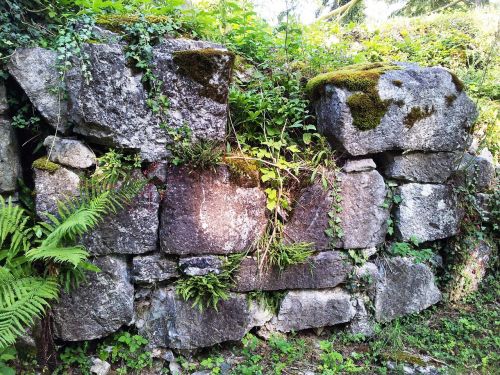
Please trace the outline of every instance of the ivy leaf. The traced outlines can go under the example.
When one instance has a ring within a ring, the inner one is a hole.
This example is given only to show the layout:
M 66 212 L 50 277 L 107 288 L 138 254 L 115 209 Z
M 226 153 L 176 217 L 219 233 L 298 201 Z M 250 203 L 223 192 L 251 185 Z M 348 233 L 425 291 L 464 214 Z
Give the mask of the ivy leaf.
M 311 133 L 304 133 L 303 136 L 303 142 L 307 145 L 309 145 L 311 143 L 312 135 Z

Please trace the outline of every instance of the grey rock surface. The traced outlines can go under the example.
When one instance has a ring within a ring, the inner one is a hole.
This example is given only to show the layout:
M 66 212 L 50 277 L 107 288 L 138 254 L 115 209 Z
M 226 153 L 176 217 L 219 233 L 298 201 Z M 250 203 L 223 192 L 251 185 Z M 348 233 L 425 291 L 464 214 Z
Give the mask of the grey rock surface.
M 346 259 L 338 251 L 324 251 L 312 256 L 304 263 L 288 267 L 281 272 L 275 268 L 267 268 L 259 272 L 258 261 L 254 258 L 247 257 L 243 260 L 234 276 L 235 283 L 234 287 L 234 291 L 245 292 L 259 290 L 271 291 L 274 290 L 297 289 L 314 289 L 333 288 L 346 280 L 350 273 L 352 267 Z
M 177 262 L 165 258 L 160 254 L 156 253 L 151 255 L 137 256 L 133 258 L 132 273 L 132 278 L 135 283 L 146 283 L 150 284 L 168 280 L 175 278 L 179 276 L 177 269 Z
M 350 333 L 355 335 L 360 334 L 366 337 L 371 337 L 374 333 L 374 322 L 367 310 L 363 298 L 358 297 L 354 299 L 353 304 L 356 310 L 356 313 L 349 325 L 349 329 Z
M 318 119 L 318 130 L 327 136 L 331 143 L 346 150 L 351 155 L 363 155 L 390 150 L 453 151 L 466 149 L 468 140 L 468 130 L 476 118 L 477 112 L 474 104 L 454 81 L 452 75 L 441 67 L 423 68 L 415 64 L 400 64 L 401 70 L 389 70 L 380 77 L 377 88 L 381 100 L 390 100 L 391 104 L 378 126 L 372 129 L 362 131 L 354 126 L 347 100 L 352 93 L 345 89 L 327 84 L 322 95 L 315 103 L 315 107 Z M 405 121 L 405 120 L 414 108 L 430 113 L 410 126 Z M 395 81 L 402 85 L 394 85 Z
M 396 193 L 401 197 L 402 201 L 395 207 L 395 232 L 397 237 L 401 240 L 406 241 L 413 237 L 422 242 L 435 240 L 449 237 L 455 235 L 458 230 L 460 218 L 456 197 L 452 187 L 448 185 L 420 184 L 416 183 L 408 183 L 397 188 Z
M 153 48 L 153 72 L 165 83 L 162 87 L 163 94 L 169 99 L 169 126 L 178 128 L 187 124 L 192 131 L 193 139 L 197 140 L 201 139 L 224 140 L 227 121 L 227 100 L 234 56 L 221 46 L 210 42 L 189 40 L 190 39 L 167 39 Z
M 17 184 L 17 179 L 21 177 L 21 165 L 18 145 L 15 133 L 10 121 L 0 115 L 0 193 L 12 192 L 16 190 Z
M 427 308 L 441 300 L 441 294 L 435 284 L 434 276 L 431 269 L 426 264 L 415 264 L 411 259 L 407 258 L 395 257 L 378 261 L 379 274 L 376 282 L 375 315 L 376 320 L 382 322 L 386 322 L 407 314 L 415 313 Z
M 187 168 L 174 168 L 168 170 L 166 190 L 161 209 L 160 243 L 162 251 L 168 254 L 189 255 L 216 254 L 224 254 L 244 252 L 256 241 L 260 238 L 264 231 L 267 223 L 265 194 L 258 188 L 242 188 L 230 181 L 227 169 L 223 167 L 219 167 L 216 172 L 210 171 L 191 173 Z
M 306 188 L 298 199 L 291 219 L 285 228 L 285 238 L 291 242 L 314 242 L 318 251 L 334 247 L 351 249 L 358 248 L 368 248 L 376 246 L 384 241 L 387 228 L 387 220 L 389 216 L 389 210 L 383 206 L 387 191 L 383 178 L 376 170 L 365 172 L 340 174 L 340 184 L 342 200 L 340 204 L 342 211 L 338 216 L 343 234 L 342 239 L 331 239 L 325 234 L 325 230 L 329 228 L 329 214 L 333 206 L 333 198 L 331 192 L 324 189 L 321 183 L 317 182 Z
M 63 202 L 72 197 L 79 196 L 80 192 L 80 179 L 79 175 L 64 167 L 60 167 L 54 172 L 50 172 L 45 170 L 35 169 L 35 198 L 36 210 L 39 216 L 44 217 L 44 212 L 48 212 L 56 215 L 58 202 Z
M 64 133 L 68 130 L 67 111 L 67 102 L 64 98 L 64 87 L 56 67 L 57 59 L 57 52 L 38 47 L 33 48 L 18 48 L 11 57 L 7 67 L 9 72 L 16 80 L 23 89 L 35 107 L 52 127 Z
M 1 115 L 8 111 L 9 108 L 7 100 L 6 91 L 5 85 L 2 83 L 0 83 L 0 115 Z
M 111 368 L 111 364 L 98 358 L 95 357 L 91 359 L 92 363 L 92 365 L 90 369 L 91 374 L 102 375 L 106 375 L 110 372 Z
M 476 192 L 486 192 L 492 190 L 495 185 L 495 176 L 496 178 L 495 166 L 492 154 L 487 148 L 484 148 L 479 155 L 475 156 L 465 152 L 460 159 L 460 165 L 459 163 L 455 184 L 464 184 L 469 183 L 475 186 Z
M 373 159 L 367 158 L 363 158 L 365 159 L 353 159 L 347 160 L 345 164 L 342 169 L 347 173 L 356 172 L 361 172 L 373 170 L 377 167 Z
M 456 166 L 460 153 L 456 152 L 445 152 L 429 153 L 414 152 L 400 155 L 387 153 L 385 158 L 384 165 L 384 175 L 389 178 L 393 179 L 413 182 L 430 183 L 444 183 L 450 177 Z
M 142 84 L 140 74 L 136 74 L 128 67 L 122 44 L 85 44 L 82 51 L 89 56 L 89 68 L 92 80 L 87 83 L 81 69 L 80 62 L 75 61 L 74 66 L 67 74 L 66 81 L 69 98 L 69 113 L 71 120 L 75 123 L 74 132 L 81 134 L 93 143 L 135 150 L 139 151 L 142 158 L 150 161 L 159 160 L 167 156 L 166 144 L 167 140 L 166 132 L 160 128 L 158 122 L 146 104 L 147 94 Z
M 181 258 L 179 261 L 179 267 L 183 273 L 189 276 L 199 276 L 206 275 L 210 273 L 220 274 L 221 273 L 224 262 L 222 258 L 217 256 L 209 255 L 192 257 Z
M 134 289 L 129 280 L 126 261 L 123 257 L 108 256 L 95 258 L 93 262 L 102 271 L 95 273 L 91 272 L 87 273 L 87 282 L 81 285 L 70 293 L 63 292 L 59 301 L 53 308 L 54 322 L 54 332 L 56 337 L 65 341 L 76 341 L 91 340 L 109 335 L 132 321 L 133 315 Z
M 43 141 L 47 151 L 47 155 L 49 155 L 49 160 L 70 167 L 83 169 L 88 168 L 96 164 L 96 157 L 92 150 L 85 145 L 80 140 L 62 138 L 55 136 L 49 136 Z
M 183 300 L 177 296 L 175 290 L 160 288 L 153 291 L 147 304 L 143 304 L 136 323 L 139 333 L 149 340 L 149 345 L 153 347 L 165 347 L 177 349 L 192 349 L 211 346 L 226 341 L 239 341 L 256 324 L 265 324 L 260 319 L 256 319 L 252 316 L 256 312 L 251 308 L 244 294 L 231 294 L 229 299 L 218 304 L 217 311 L 212 308 L 207 308 L 202 311 L 192 306 L 192 302 Z
M 131 204 L 120 209 L 116 214 L 112 214 L 105 218 L 99 226 L 91 232 L 83 237 L 83 244 L 94 254 L 100 255 L 116 253 L 117 254 L 141 254 L 157 250 L 159 219 L 158 215 L 160 202 L 160 196 L 156 188 L 153 184 L 147 183 L 144 188 L 134 199 Z
M 277 316 L 272 322 L 278 331 L 285 332 L 296 331 L 310 328 L 323 327 L 349 322 L 354 316 L 356 312 L 351 300 L 351 296 L 339 288 L 328 290 L 300 290 L 288 292 L 281 304 L 279 312 Z

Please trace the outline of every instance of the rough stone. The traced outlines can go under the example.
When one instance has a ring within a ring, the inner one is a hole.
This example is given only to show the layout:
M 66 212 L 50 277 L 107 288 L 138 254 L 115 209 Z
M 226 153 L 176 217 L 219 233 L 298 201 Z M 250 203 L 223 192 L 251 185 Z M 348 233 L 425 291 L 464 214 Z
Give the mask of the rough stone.
M 267 223 L 266 212 L 266 196 L 259 188 L 242 188 L 230 181 L 227 169 L 223 167 L 219 167 L 216 172 L 210 171 L 203 171 L 191 173 L 187 168 L 174 168 L 168 170 L 166 193 L 162 203 L 161 214 L 160 242 L 162 251 L 168 254 L 189 255 L 214 254 L 224 254 L 244 252 L 263 235 Z
M 66 139 L 53 136 L 49 136 L 44 141 L 44 146 L 46 146 L 47 153 L 49 156 L 49 160 L 60 164 L 75 168 L 79 168 L 83 169 L 88 168 L 96 164 L 96 158 L 94 153 L 86 146 L 82 142 L 75 139 Z
M 76 341 L 91 340 L 106 336 L 116 331 L 122 326 L 131 322 L 133 317 L 134 287 L 130 284 L 125 258 L 111 256 L 97 257 L 93 262 L 102 272 L 88 273 L 86 282 L 70 293 L 63 292 L 59 301 L 53 308 L 54 322 L 54 332 L 56 337 L 65 341 Z
M 57 203 L 79 195 L 80 191 L 80 177 L 75 173 L 63 167 L 59 167 L 55 172 L 51 172 L 35 168 L 35 190 L 36 196 L 35 198 L 36 210 L 39 216 L 43 217 L 45 211 L 53 214 L 57 214 Z
M 467 238 L 462 240 L 464 244 L 467 244 L 468 253 L 465 257 L 455 268 L 457 270 L 454 275 L 449 290 L 449 300 L 453 302 L 459 301 L 470 294 L 478 290 L 478 288 L 486 273 L 490 259 L 495 250 L 495 243 L 492 241 L 484 241 L 473 238 Z
M 90 372 L 97 375 L 106 375 L 110 372 L 111 368 L 111 364 L 98 358 L 94 357 L 93 359 L 92 357 L 92 365 L 90 369 Z
M 257 259 L 248 257 L 243 260 L 234 276 L 235 282 L 234 290 L 241 292 L 260 290 L 270 291 L 274 290 L 297 289 L 314 289 L 333 288 L 346 280 L 351 271 L 352 267 L 342 256 L 340 252 L 334 251 L 325 251 L 312 256 L 307 262 L 289 267 L 281 272 L 277 269 L 273 268 L 268 268 L 259 273 L 259 269 Z
M 133 258 L 132 278 L 135 283 L 154 283 L 169 280 L 178 277 L 177 266 L 176 262 L 165 258 L 160 254 L 153 254 L 151 255 L 137 256 Z
M 0 83 L 0 115 L 1 115 L 8 111 L 9 108 L 7 100 L 6 91 L 5 85 L 2 83 Z
M 451 175 L 455 168 L 459 154 L 454 152 L 422 153 L 416 152 L 399 155 L 388 153 L 384 159 L 384 175 L 389 178 L 393 179 L 413 182 L 430 183 L 444 183 Z
M 396 206 L 395 213 L 395 233 L 400 240 L 406 241 L 413 237 L 422 242 L 435 240 L 449 237 L 455 235 L 458 230 L 460 218 L 456 198 L 452 187 L 447 185 L 420 184 L 416 183 L 408 183 L 397 188 L 396 193 L 401 197 L 402 201 Z
M 169 126 L 180 127 L 186 124 L 190 127 L 194 139 L 224 140 L 227 121 L 227 100 L 234 56 L 221 46 L 210 42 L 182 39 L 168 39 L 153 48 L 153 71 L 162 81 L 168 83 L 162 86 L 162 91 L 169 101 Z
M 327 136 L 331 143 L 346 150 L 351 156 L 363 155 L 390 150 L 453 151 L 466 149 L 469 129 L 476 117 L 477 112 L 474 104 L 458 86 L 449 72 L 440 67 L 422 68 L 415 64 L 399 64 L 401 69 L 388 71 L 381 75 L 376 89 L 381 99 L 391 101 L 390 106 L 378 125 L 374 129 L 360 130 L 353 125 L 353 118 L 346 100 L 353 94 L 346 89 L 326 84 L 321 96 L 315 103 L 318 120 L 318 130 Z M 419 120 L 411 127 L 404 121 L 414 108 L 429 111 L 429 115 Z M 394 81 L 401 81 L 402 85 L 394 85 Z
M 61 133 L 65 133 L 69 129 L 67 118 L 67 103 L 64 97 L 63 92 L 64 88 L 57 90 L 61 85 L 60 77 L 56 67 L 57 57 L 57 53 L 47 49 L 36 47 L 34 48 L 18 48 L 11 57 L 10 61 L 7 66 L 10 74 L 14 77 L 39 112 L 54 129 L 58 129 Z
M 178 297 L 174 289 L 159 288 L 153 291 L 148 304 L 141 307 L 136 325 L 140 334 L 147 338 L 151 347 L 166 347 L 176 349 L 192 349 L 211 346 L 226 341 L 239 341 L 256 324 L 264 324 L 261 313 L 255 318 L 256 311 L 251 307 L 243 294 L 231 294 L 228 300 L 219 302 L 217 309 L 207 308 L 202 311 L 193 307 L 191 301 L 185 301 Z M 269 314 L 266 318 L 270 318 Z
M 208 255 L 206 256 L 193 257 L 181 258 L 179 261 L 179 267 L 183 273 L 189 276 L 199 276 L 206 275 L 210 273 L 220 274 L 221 273 L 224 262 L 222 258 L 217 256 Z
M 329 226 L 329 212 L 332 211 L 333 199 L 331 192 L 324 189 L 321 183 L 316 183 L 306 188 L 298 199 L 291 219 L 285 228 L 285 236 L 288 241 L 295 242 L 313 242 L 318 250 L 328 249 L 332 247 L 349 249 L 360 248 L 367 248 L 376 246 L 384 241 L 387 228 L 387 220 L 389 216 L 389 209 L 382 207 L 386 197 L 386 187 L 382 176 L 376 171 L 354 173 L 340 173 L 340 183 L 342 200 L 341 205 L 342 211 L 338 216 L 341 221 L 340 226 L 343 232 L 343 237 L 339 240 L 333 240 L 326 235 L 325 231 Z
M 366 337 L 371 337 L 374 333 L 374 323 L 366 309 L 365 304 L 363 298 L 359 297 L 355 299 L 353 304 L 356 309 L 356 313 L 349 325 L 349 330 L 351 334 L 360 334 Z
M 90 233 L 84 236 L 83 243 L 93 254 L 101 255 L 114 253 L 119 254 L 141 254 L 157 250 L 159 219 L 158 214 L 160 202 L 160 196 L 156 188 L 153 184 L 148 183 L 141 192 L 134 199 L 130 205 L 126 206 L 116 214 L 112 214 L 104 220 L 97 228 Z
M 339 288 L 328 290 L 301 290 L 288 292 L 281 304 L 277 317 L 273 319 L 272 323 L 278 331 L 285 332 L 296 331 L 310 328 L 323 327 L 349 322 L 354 316 L 356 312 L 351 300 L 351 296 Z
M 370 171 L 376 169 L 376 165 L 373 159 L 365 158 L 363 159 L 351 159 L 347 161 L 343 167 L 343 170 L 348 173 L 355 172 L 359 172 Z
M 18 145 L 14 130 L 10 121 L 0 116 L 0 193 L 12 192 L 16 190 L 17 184 L 17 179 L 21 177 L 21 168 Z
M 89 58 L 89 68 L 92 78 L 91 82 L 86 82 L 79 62 L 75 60 L 74 67 L 67 73 L 66 81 L 69 98 L 70 119 L 75 123 L 74 131 L 84 136 L 94 143 L 123 148 L 138 150 L 144 160 L 152 161 L 161 159 L 167 156 L 166 144 L 167 140 L 166 132 L 160 128 L 158 122 L 146 104 L 147 95 L 141 81 L 141 75 L 135 73 L 128 67 L 122 44 L 85 44 L 82 48 Z
M 460 160 L 457 174 L 458 182 L 462 184 L 466 183 L 471 183 L 474 185 L 477 192 L 486 192 L 492 190 L 495 185 L 495 174 L 496 174 L 494 161 L 491 152 L 486 148 L 481 151 L 479 155 L 475 156 L 465 152 Z
M 386 322 L 407 314 L 415 313 L 427 308 L 441 300 L 441 294 L 435 284 L 434 276 L 431 269 L 425 264 L 415 264 L 408 258 L 394 257 L 396 258 L 385 258 L 377 263 L 379 272 L 376 282 L 375 313 L 376 320 L 382 322 Z

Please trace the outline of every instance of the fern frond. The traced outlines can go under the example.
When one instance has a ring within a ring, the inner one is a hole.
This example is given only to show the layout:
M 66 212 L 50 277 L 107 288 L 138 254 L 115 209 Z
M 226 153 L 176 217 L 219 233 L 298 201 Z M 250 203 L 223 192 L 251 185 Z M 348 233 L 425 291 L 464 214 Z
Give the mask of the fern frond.
M 0 271 L 0 350 L 15 343 L 17 337 L 25 333 L 26 329 L 33 324 L 35 318 L 43 316 L 51 300 L 57 299 L 59 294 L 59 286 L 55 278 L 44 278 L 25 275 L 24 277 L 16 277 L 3 267 Z
M 4 198 L 0 196 L 0 249 L 8 249 L 4 258 L 8 261 L 14 257 L 20 252 L 29 248 L 29 240 L 31 237 L 31 230 L 27 226 L 29 217 L 21 207 L 14 205 L 10 199 L 6 202 Z
M 49 260 L 55 263 L 68 263 L 76 267 L 83 261 L 88 258 L 89 254 L 83 246 L 73 246 L 71 247 L 56 247 L 52 248 L 48 247 L 40 247 L 33 249 L 29 250 L 26 254 L 27 259 L 32 262 L 39 260 Z

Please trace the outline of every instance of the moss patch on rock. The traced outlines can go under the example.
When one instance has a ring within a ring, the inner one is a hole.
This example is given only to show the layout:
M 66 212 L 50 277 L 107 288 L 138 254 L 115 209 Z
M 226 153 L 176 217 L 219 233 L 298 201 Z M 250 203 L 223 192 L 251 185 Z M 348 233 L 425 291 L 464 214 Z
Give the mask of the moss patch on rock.
M 46 171 L 50 173 L 54 173 L 56 171 L 60 169 L 60 165 L 55 163 L 51 161 L 45 156 L 36 160 L 32 163 L 32 167 L 36 169 Z
M 463 83 L 458 77 L 455 73 L 451 72 L 448 73 L 452 76 L 451 77 L 452 81 L 455 86 L 456 89 L 459 93 L 463 91 L 464 89 L 464 85 Z
M 405 126 L 408 128 L 412 128 L 416 122 L 428 117 L 432 115 L 435 111 L 434 107 L 432 106 L 426 106 L 425 108 L 415 107 L 412 108 L 409 113 L 405 116 L 404 121 Z
M 392 80 L 392 84 L 398 87 L 402 87 L 403 86 L 403 82 L 400 80 Z
M 173 52 L 173 61 L 178 65 L 180 73 L 189 77 L 203 86 L 202 95 L 209 97 L 220 102 L 225 101 L 225 95 L 219 92 L 219 90 L 211 84 L 211 80 L 217 71 L 222 57 L 229 57 L 228 71 L 223 73 L 229 75 L 235 59 L 234 53 L 227 51 L 210 48 L 203 49 L 179 51 Z
M 306 86 L 307 93 L 315 100 L 319 98 L 324 91 L 325 85 L 330 84 L 354 92 L 346 101 L 350 108 L 353 119 L 353 125 L 360 130 L 369 130 L 374 128 L 379 125 L 391 102 L 390 100 L 382 100 L 378 94 L 377 87 L 380 76 L 386 72 L 392 70 L 401 69 L 397 65 L 385 63 L 372 63 L 370 64 L 360 64 L 347 67 L 336 71 L 323 74 L 311 79 Z
M 227 156 L 223 159 L 225 164 L 227 165 L 230 172 L 230 179 L 236 184 L 243 187 L 247 188 L 258 187 L 260 184 L 260 180 L 259 165 L 256 160 L 250 159 L 243 154 L 239 153 L 233 154 Z
M 451 107 L 456 99 L 457 99 L 457 96 L 453 94 L 451 95 L 449 95 L 445 97 L 447 107 Z

